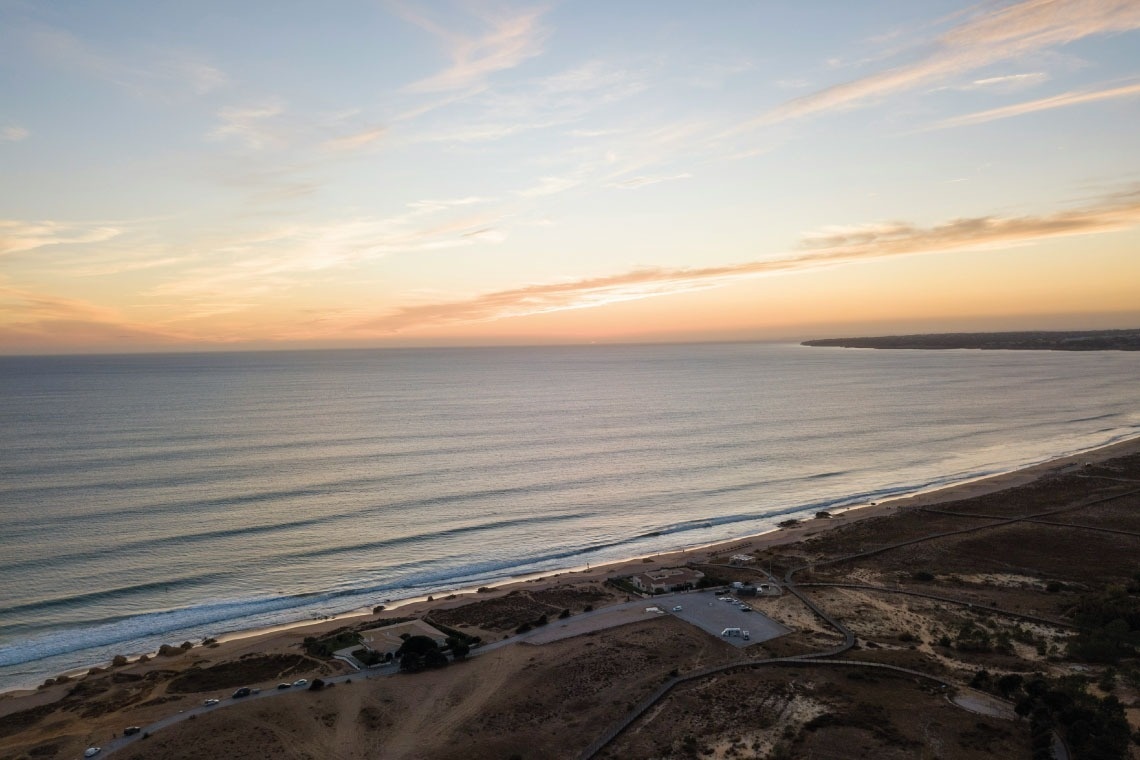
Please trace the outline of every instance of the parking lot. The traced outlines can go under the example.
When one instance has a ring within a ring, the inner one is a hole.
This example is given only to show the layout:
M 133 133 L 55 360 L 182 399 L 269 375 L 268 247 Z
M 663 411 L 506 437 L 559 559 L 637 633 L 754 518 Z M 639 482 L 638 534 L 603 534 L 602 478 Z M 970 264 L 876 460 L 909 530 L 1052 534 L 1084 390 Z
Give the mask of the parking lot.
M 655 605 L 667 613 L 672 614 L 735 646 L 742 647 L 776 638 L 792 631 L 753 608 L 751 599 L 738 599 L 727 594 L 718 594 L 711 591 L 702 591 L 664 595 L 645 600 L 646 606 Z M 748 641 L 741 636 L 722 636 L 723 631 L 735 628 L 750 632 Z M 742 603 L 747 605 L 749 612 L 739 608 Z M 721 601 L 727 597 L 731 601 Z

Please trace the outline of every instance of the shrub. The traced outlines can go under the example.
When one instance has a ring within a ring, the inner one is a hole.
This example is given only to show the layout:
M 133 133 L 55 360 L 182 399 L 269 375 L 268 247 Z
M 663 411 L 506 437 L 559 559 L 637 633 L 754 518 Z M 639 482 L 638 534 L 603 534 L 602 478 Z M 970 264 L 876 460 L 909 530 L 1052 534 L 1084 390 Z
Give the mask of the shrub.
M 935 580 L 934 574 L 928 571 L 916 571 L 912 576 L 915 580 L 919 581 L 928 582 Z
M 308 690 L 313 691 L 318 691 L 325 687 L 325 682 L 320 678 L 316 678 L 309 684 Z

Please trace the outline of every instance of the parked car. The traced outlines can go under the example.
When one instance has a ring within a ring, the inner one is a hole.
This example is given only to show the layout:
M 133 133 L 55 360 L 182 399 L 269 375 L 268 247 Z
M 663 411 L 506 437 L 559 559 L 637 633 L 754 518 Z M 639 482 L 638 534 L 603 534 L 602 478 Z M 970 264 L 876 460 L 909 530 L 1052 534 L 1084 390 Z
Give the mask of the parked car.
M 97 755 L 101 752 L 101 747 L 88 747 L 84 752 L 84 757 L 87 758 L 93 757 Z
M 307 679 L 301 678 L 292 683 L 294 687 L 303 687 L 309 684 Z
M 212 698 L 204 700 L 203 705 L 206 706 L 211 706 L 219 704 L 220 700 L 215 698 Z
M 291 683 L 283 682 L 278 684 L 276 688 L 280 690 L 288 689 L 292 687 Z
M 139 726 L 131 726 L 123 729 L 123 736 L 129 736 L 138 734 L 141 730 Z
M 681 605 L 677 605 L 672 608 L 673 613 L 674 612 L 679 612 L 683 609 Z
M 241 687 L 232 694 L 232 698 L 236 699 L 244 697 L 250 695 L 253 691 L 248 687 Z

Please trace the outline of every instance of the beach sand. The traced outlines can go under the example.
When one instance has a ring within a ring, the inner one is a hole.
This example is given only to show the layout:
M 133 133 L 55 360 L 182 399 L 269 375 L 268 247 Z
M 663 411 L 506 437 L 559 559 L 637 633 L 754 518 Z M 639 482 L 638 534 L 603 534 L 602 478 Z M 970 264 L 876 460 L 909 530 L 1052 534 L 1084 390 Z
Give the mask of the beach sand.
M 1140 452 L 1140 437 L 1075 455 L 1058 458 L 1017 470 L 913 495 L 833 512 L 830 519 L 804 519 L 794 526 L 697 547 L 629 559 L 595 566 L 555 571 L 507 580 L 482 591 L 467 589 L 431 599 L 423 597 L 395 601 L 379 614 L 362 611 L 347 612 L 321 621 L 303 621 L 274 627 L 233 632 L 217 637 L 218 644 L 210 648 L 194 647 L 189 657 L 174 659 L 151 656 L 149 662 L 127 666 L 133 671 L 166 670 L 233 660 L 252 653 L 271 654 L 296 652 L 306 637 L 319 636 L 342 627 L 384 618 L 421 616 L 431 610 L 442 610 L 466 604 L 476 598 L 483 600 L 507 595 L 520 588 L 534 591 L 562 584 L 604 580 L 691 562 L 702 563 L 714 556 L 735 550 L 751 552 L 794 543 L 838 527 L 904 510 L 967 499 L 1029 483 L 1049 473 L 1074 472 L 1085 465 Z M 0 693 L 0 716 L 29 705 L 54 701 L 63 686 Z M 107 667 L 109 663 L 94 663 L 91 667 Z M 68 675 L 83 674 L 85 669 Z

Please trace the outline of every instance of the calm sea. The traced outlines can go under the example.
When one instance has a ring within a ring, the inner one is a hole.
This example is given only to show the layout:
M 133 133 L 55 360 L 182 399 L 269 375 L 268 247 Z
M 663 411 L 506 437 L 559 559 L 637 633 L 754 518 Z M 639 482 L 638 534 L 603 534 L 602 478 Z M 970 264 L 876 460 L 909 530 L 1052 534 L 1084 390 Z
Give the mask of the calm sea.
M 27 686 L 66 669 L 238 629 L 305 618 L 493 581 L 521 573 L 584 565 L 760 532 L 787 518 L 990 474 L 1140 435 L 1140 354 L 1103 353 L 876 351 L 751 344 L 240 353 L 151 356 L 0 358 L 0 688 Z

